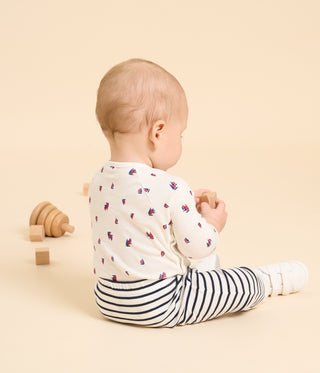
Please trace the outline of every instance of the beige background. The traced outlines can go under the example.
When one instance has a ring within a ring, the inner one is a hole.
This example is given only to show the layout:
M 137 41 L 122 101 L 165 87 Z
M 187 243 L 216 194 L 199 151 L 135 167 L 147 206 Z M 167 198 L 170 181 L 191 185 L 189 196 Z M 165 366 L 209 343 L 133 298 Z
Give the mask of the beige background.
M 0 342 L 2 372 L 194 372 L 220 371 L 227 372 L 315 372 L 319 367 L 319 308 L 320 128 L 319 102 L 320 70 L 320 6 L 318 1 L 248 1 L 174 1 L 101 1 L 23 1 L 11 0 L 0 4 L 1 77 L 0 94 L 1 219 L 0 276 L 1 297 Z M 200 324 L 169 329 L 147 329 L 112 323 L 101 318 L 94 304 L 91 242 L 88 201 L 81 193 L 83 185 L 109 157 L 109 148 L 96 121 L 94 113 L 96 91 L 102 75 L 115 64 L 131 57 L 146 58 L 158 63 L 176 76 L 184 87 L 188 98 L 190 114 L 181 160 L 170 172 L 181 176 L 194 188 L 207 187 L 217 191 L 219 197 L 225 201 L 229 215 L 217 252 L 223 267 L 243 265 L 254 266 L 294 259 L 304 262 L 310 270 L 310 282 L 301 292 L 271 299 L 254 310 L 224 317 Z M 67 214 L 77 230 L 58 239 L 48 237 L 41 244 L 28 241 L 28 222 L 31 211 L 41 200 L 49 200 Z M 44 246 L 50 247 L 51 262 L 50 266 L 35 266 L 34 249 Z

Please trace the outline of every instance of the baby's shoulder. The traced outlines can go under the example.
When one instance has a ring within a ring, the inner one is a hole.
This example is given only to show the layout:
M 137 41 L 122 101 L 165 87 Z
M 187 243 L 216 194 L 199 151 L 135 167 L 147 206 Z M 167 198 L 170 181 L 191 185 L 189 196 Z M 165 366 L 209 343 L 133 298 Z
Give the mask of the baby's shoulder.
M 192 194 L 191 189 L 189 185 L 182 177 L 175 175 L 163 170 L 154 169 L 151 174 L 155 175 L 148 178 L 152 183 L 154 188 L 161 194 L 166 194 L 170 196 L 173 196 L 180 192 L 185 193 L 191 191 Z

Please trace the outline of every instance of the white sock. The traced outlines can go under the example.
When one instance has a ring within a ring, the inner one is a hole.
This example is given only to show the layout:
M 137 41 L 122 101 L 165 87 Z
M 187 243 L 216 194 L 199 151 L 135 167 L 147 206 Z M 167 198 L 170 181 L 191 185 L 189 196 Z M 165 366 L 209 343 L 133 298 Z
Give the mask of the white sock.
M 258 268 L 254 268 L 253 270 L 258 277 L 262 280 L 265 286 L 266 294 L 266 296 L 269 296 L 272 292 L 272 286 L 271 281 L 269 275 L 265 273 L 259 269 Z

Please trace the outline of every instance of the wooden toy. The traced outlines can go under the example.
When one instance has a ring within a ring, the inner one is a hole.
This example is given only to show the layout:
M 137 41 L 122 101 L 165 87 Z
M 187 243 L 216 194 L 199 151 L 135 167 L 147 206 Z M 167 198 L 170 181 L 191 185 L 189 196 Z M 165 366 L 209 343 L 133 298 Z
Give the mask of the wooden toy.
M 202 195 L 198 197 L 200 200 L 197 204 L 196 206 L 199 213 L 200 213 L 200 204 L 203 202 L 207 202 L 211 208 L 216 208 L 216 202 L 217 196 L 216 192 L 206 192 L 208 193 L 203 193 Z
M 35 259 L 36 265 L 43 265 L 48 264 L 50 263 L 50 259 L 49 250 L 48 248 L 36 248 L 35 253 Z
M 83 186 L 83 195 L 88 196 L 88 192 L 90 184 L 91 183 L 84 183 Z
M 38 204 L 34 209 L 31 214 L 29 222 L 29 226 L 36 225 L 43 225 L 44 227 L 45 235 L 48 236 L 60 237 L 66 232 L 72 233 L 75 230 L 74 226 L 70 225 L 68 216 L 64 214 L 54 206 L 48 201 L 45 201 Z
M 29 237 L 30 241 L 43 241 L 45 234 L 45 232 L 44 225 L 30 225 L 29 228 Z

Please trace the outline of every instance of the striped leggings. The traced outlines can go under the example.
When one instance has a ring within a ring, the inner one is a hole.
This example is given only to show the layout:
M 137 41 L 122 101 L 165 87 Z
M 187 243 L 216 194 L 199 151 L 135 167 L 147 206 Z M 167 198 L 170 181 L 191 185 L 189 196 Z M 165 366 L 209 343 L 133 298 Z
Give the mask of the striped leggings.
M 99 311 L 107 318 L 117 322 L 133 324 L 148 327 L 171 327 L 202 322 L 230 313 L 250 310 L 264 301 L 266 297 L 264 282 L 254 271 L 246 267 L 237 267 L 226 269 L 219 268 L 207 271 L 202 271 L 189 267 L 185 274 L 159 280 L 142 280 L 131 282 L 115 282 L 111 280 L 100 278 L 96 281 L 95 290 L 96 301 Z

